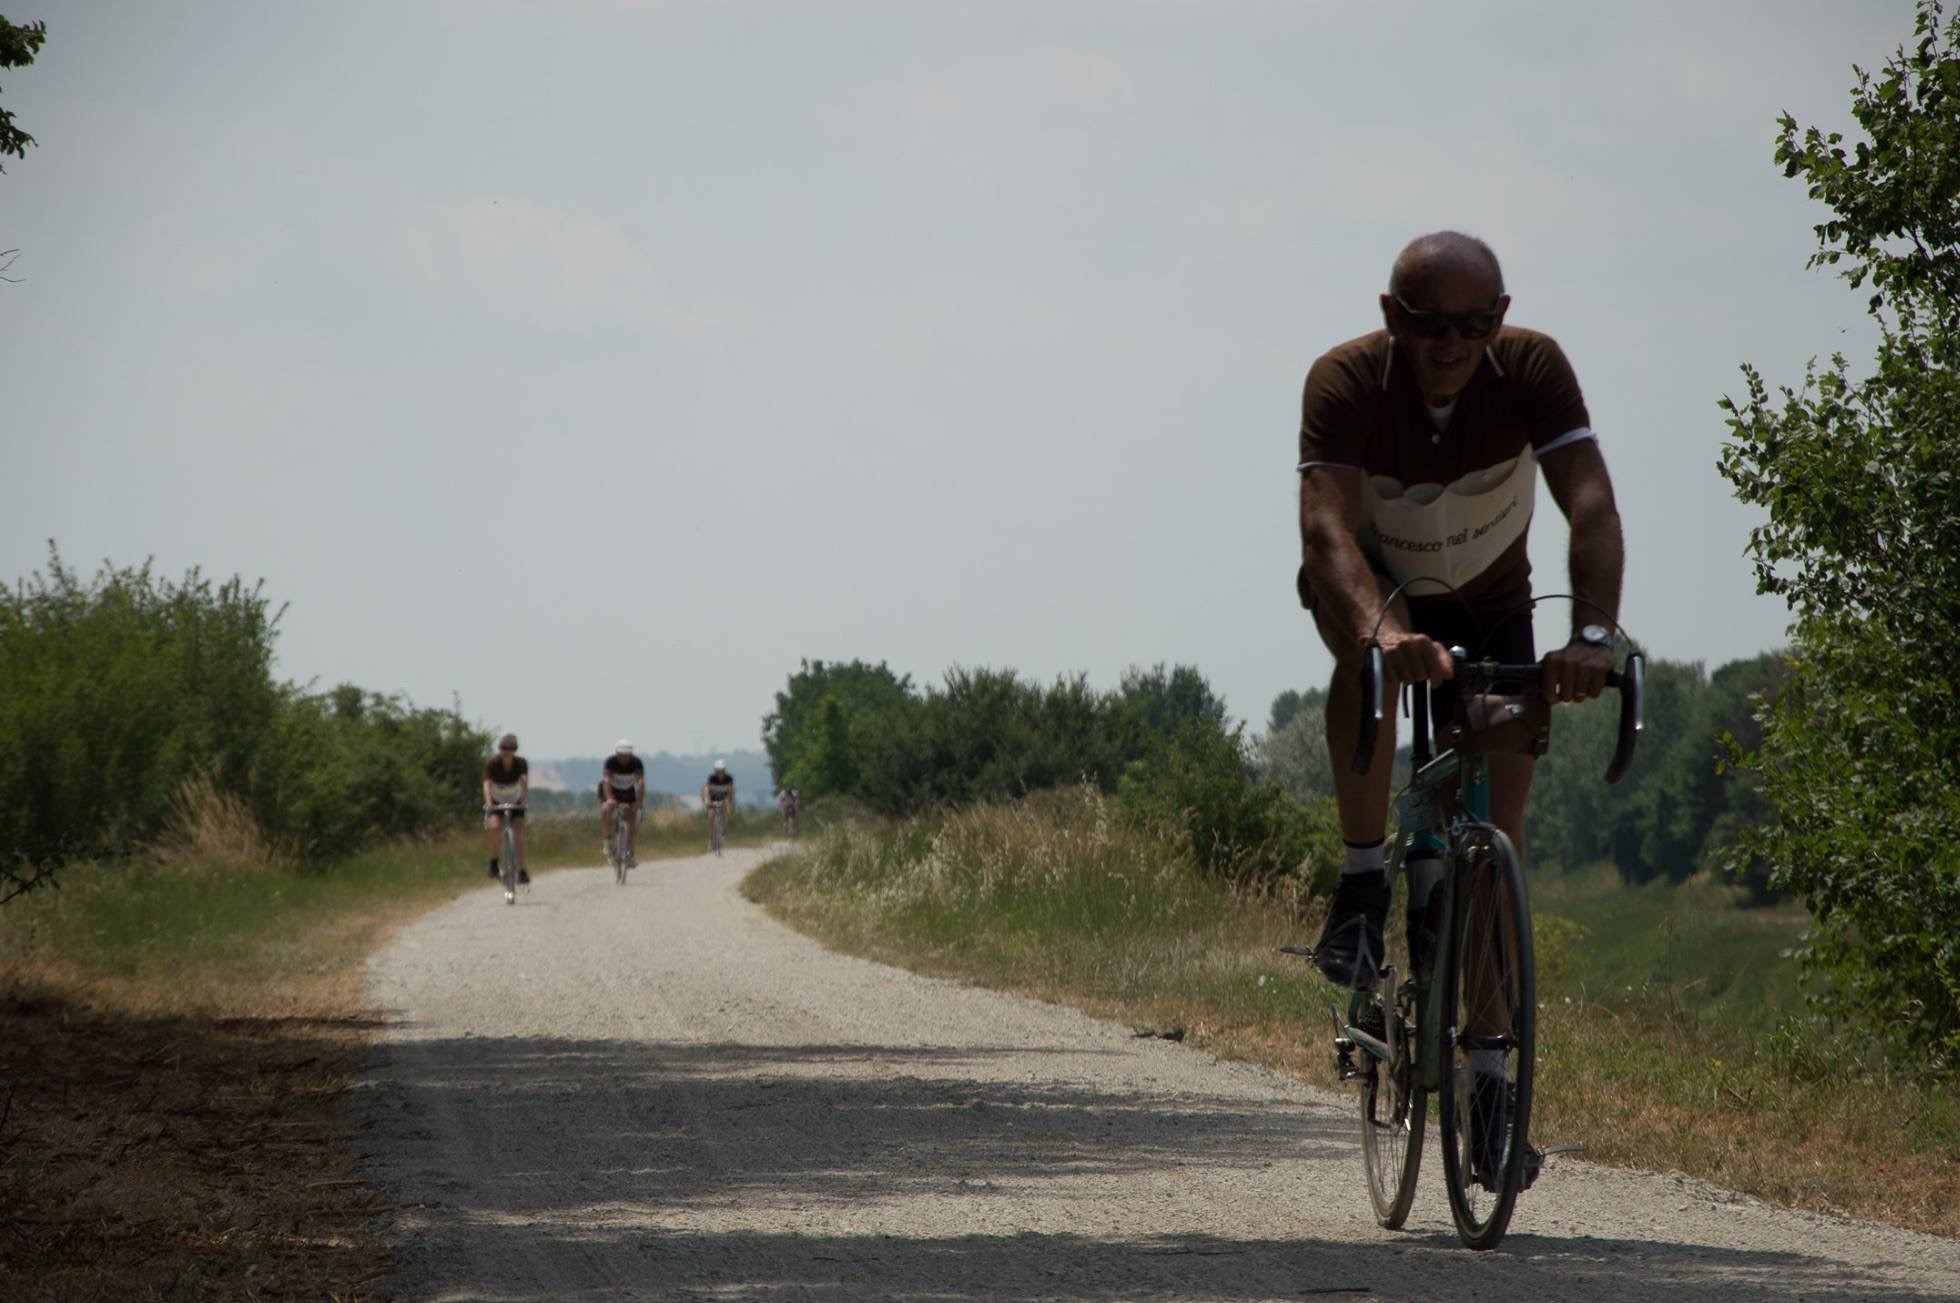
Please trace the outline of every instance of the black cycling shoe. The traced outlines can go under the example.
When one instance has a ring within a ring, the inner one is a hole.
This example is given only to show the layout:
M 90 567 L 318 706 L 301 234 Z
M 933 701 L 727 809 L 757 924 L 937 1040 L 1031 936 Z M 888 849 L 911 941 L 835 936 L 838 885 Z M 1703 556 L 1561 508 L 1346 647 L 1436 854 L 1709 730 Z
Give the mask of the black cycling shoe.
M 1515 1085 L 1499 1078 L 1473 1071 L 1470 1104 L 1471 1173 L 1473 1180 L 1493 1193 L 1501 1188 L 1509 1117 L 1515 1105 Z M 1543 1154 L 1525 1141 L 1521 1189 L 1531 1189 L 1542 1167 Z
M 518 883 L 521 885 L 528 885 L 530 880 L 527 869 L 520 867 L 518 874 Z
M 1326 925 L 1314 949 L 1313 962 L 1332 981 L 1347 987 L 1364 987 L 1372 983 L 1384 959 L 1383 928 L 1391 896 L 1385 873 L 1343 874 L 1333 896 Z
M 494 857 L 489 860 L 488 877 L 494 879 L 499 878 L 500 874 L 498 861 Z

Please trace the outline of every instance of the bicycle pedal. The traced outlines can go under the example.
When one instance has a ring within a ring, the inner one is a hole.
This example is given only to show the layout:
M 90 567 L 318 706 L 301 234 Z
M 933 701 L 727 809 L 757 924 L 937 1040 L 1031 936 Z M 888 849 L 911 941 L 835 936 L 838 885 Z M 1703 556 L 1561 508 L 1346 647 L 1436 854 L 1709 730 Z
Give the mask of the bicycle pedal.
M 1587 1152 L 1588 1146 L 1585 1142 L 1570 1143 L 1548 1146 L 1537 1150 L 1541 1157 L 1549 1157 L 1555 1155 Z
M 1312 962 L 1314 958 L 1315 952 L 1311 947 L 1284 945 L 1277 948 L 1280 953 L 1302 957 Z

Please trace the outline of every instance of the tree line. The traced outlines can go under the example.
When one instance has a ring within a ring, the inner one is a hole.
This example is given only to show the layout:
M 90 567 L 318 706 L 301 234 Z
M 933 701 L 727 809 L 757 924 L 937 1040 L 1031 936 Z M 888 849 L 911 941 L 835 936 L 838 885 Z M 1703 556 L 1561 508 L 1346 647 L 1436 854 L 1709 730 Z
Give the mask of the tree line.
M 74 572 L 51 544 L 48 568 L 0 593 L 0 824 L 0 900 L 44 880 L 69 859 L 124 856 L 155 842 L 182 814 L 183 793 L 199 783 L 244 806 L 282 857 L 311 863 L 352 851 L 363 843 L 455 822 L 478 808 L 477 779 L 490 739 L 455 710 L 416 708 L 404 699 L 345 684 L 323 692 L 276 680 L 271 669 L 280 608 L 237 577 L 217 584 L 194 569 L 176 582 L 143 567 L 104 566 L 89 580 Z
M 1119 797 L 1119 807 L 1181 841 L 1202 869 L 1236 879 L 1298 878 L 1325 887 L 1334 868 L 1338 839 L 1329 802 L 1302 805 L 1258 772 L 1242 730 L 1228 724 L 1225 705 L 1201 673 L 1189 666 L 1132 668 L 1113 691 L 1098 691 L 1082 675 L 1064 676 L 1045 686 L 1008 669 L 954 667 L 938 683 L 921 688 L 883 663 L 804 661 L 775 696 L 775 708 L 764 720 L 763 739 L 775 783 L 797 787 L 806 798 L 843 797 L 881 814 L 898 815 L 1022 797 L 1039 790 L 1086 783 Z

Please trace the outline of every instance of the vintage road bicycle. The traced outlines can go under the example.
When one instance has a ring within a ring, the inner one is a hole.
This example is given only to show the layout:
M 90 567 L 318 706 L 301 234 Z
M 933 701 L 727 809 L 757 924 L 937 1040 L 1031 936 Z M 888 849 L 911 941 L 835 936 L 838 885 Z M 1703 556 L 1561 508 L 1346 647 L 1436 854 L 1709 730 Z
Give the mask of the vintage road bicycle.
M 725 798 L 709 798 L 709 814 L 711 849 L 717 856 L 721 855 L 726 836 L 729 813 L 729 801 Z
M 500 852 L 498 862 L 507 904 L 514 905 L 516 898 L 522 866 L 518 860 L 513 813 L 522 814 L 526 808 L 522 803 L 498 802 L 485 807 L 485 815 L 502 815 Z
M 640 806 L 638 802 L 620 802 L 614 806 L 606 847 L 608 863 L 614 868 L 617 885 L 625 885 L 629 868 L 633 867 L 631 832 L 631 821 L 637 819 Z
M 1581 1147 L 1534 1150 L 1528 1141 L 1535 1067 L 1536 994 L 1529 904 L 1521 865 L 1509 838 L 1490 821 L 1489 754 L 1543 754 L 1549 742 L 1550 708 L 1538 690 L 1542 666 L 1497 663 L 1455 647 L 1451 651 L 1457 695 L 1453 717 L 1432 740 L 1430 685 L 1412 685 L 1411 779 L 1397 798 L 1397 832 L 1388 863 L 1390 881 L 1404 886 L 1404 927 L 1388 930 L 1387 951 L 1353 992 L 1346 1010 L 1332 1009 L 1336 1067 L 1359 1087 L 1364 1163 L 1371 1202 L 1381 1226 L 1399 1230 L 1409 1215 L 1422 1156 L 1428 1101 L 1437 1098 L 1444 1180 L 1455 1226 L 1464 1245 L 1482 1251 L 1500 1243 L 1519 1195 L 1535 1178 L 1542 1155 Z M 1617 743 L 1604 779 L 1616 783 L 1628 770 L 1641 729 L 1645 658 L 1631 650 L 1607 684 L 1621 693 Z M 1361 722 L 1352 769 L 1365 774 L 1372 765 L 1384 701 L 1384 668 L 1381 647 L 1371 638 L 1363 657 Z M 1288 952 L 1313 957 L 1309 948 L 1287 947 Z M 1502 1074 L 1488 1070 L 1501 1057 Z

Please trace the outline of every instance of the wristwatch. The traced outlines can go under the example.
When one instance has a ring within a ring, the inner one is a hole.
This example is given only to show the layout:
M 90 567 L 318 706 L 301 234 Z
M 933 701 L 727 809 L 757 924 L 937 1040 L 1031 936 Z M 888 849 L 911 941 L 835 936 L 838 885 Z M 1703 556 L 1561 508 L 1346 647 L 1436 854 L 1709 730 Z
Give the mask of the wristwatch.
M 1589 624 L 1578 630 L 1574 640 L 1592 647 L 1611 648 L 1613 640 L 1611 632 L 1605 627 L 1597 624 Z

